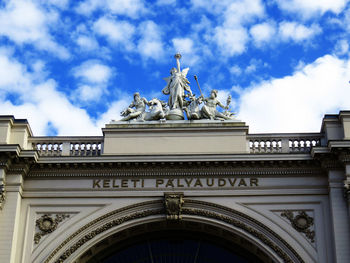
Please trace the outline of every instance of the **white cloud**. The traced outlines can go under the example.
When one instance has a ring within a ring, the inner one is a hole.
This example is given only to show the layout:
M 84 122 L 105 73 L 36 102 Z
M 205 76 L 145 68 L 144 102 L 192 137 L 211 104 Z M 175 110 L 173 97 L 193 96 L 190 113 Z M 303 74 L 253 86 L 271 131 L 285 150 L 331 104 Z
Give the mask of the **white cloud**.
M 106 17 L 102 17 L 95 22 L 93 26 L 94 31 L 98 34 L 107 38 L 108 41 L 112 44 L 117 44 L 122 45 L 125 49 L 129 50 L 133 49 L 132 41 L 135 31 L 135 27 L 131 24 L 125 21 L 116 21 Z
M 107 7 L 111 13 L 119 15 L 124 15 L 135 18 L 146 11 L 143 1 L 139 0 L 107 0 L 106 3 Z
M 263 22 L 265 23 L 257 24 L 255 25 L 250 28 L 250 33 L 253 38 L 254 41 L 257 46 L 261 46 L 264 43 L 268 42 L 274 37 L 276 33 L 276 29 L 274 24 L 273 23 Z
M 138 29 L 141 35 L 141 37 L 138 43 L 137 48 L 138 51 L 140 55 L 144 58 L 148 59 L 150 58 L 156 60 L 162 59 L 164 55 L 164 48 L 162 40 L 162 33 L 161 29 L 157 24 L 150 20 L 141 23 Z
M 100 98 L 103 93 L 103 88 L 97 86 L 81 85 L 83 86 L 79 86 L 77 90 L 75 91 L 73 96 L 80 98 L 78 99 L 85 102 L 92 101 L 99 101 Z
M 141 0 L 87 0 L 80 3 L 76 6 L 75 10 L 80 14 L 89 15 L 93 12 L 99 9 L 106 11 L 111 14 L 120 15 L 124 15 L 133 18 L 137 18 L 142 14 L 147 12 L 144 2 Z
M 55 42 L 49 32 L 49 26 L 57 22 L 57 14 L 52 12 L 46 12 L 40 9 L 37 5 L 30 1 L 19 0 L 17 1 L 9 1 L 6 5 L 4 9 L 0 10 L 0 35 L 6 36 L 17 44 L 21 45 L 25 43 L 30 43 L 36 48 L 50 52 L 54 55 L 58 56 L 63 59 L 67 59 L 70 55 L 67 49 Z
M 8 115 L 13 115 L 17 118 L 23 118 L 28 119 L 35 136 L 46 135 L 53 129 L 57 131 L 57 135 L 65 136 L 80 135 L 101 135 L 101 128 L 112 119 L 118 119 L 120 115 L 120 111 L 130 103 L 124 99 L 111 102 L 106 112 L 102 114 L 95 120 L 91 119 L 86 111 L 72 104 L 64 93 L 57 91 L 57 83 L 51 79 L 40 80 L 35 77 L 41 72 L 30 73 L 25 66 L 12 57 L 11 50 L 0 48 L 0 95 L 0 104 L 1 114 Z M 14 92 L 22 96 L 21 100 L 14 103 L 8 100 L 6 97 Z M 91 90 L 87 87 L 80 87 L 87 97 L 92 96 L 97 96 L 96 90 Z M 35 71 L 45 70 L 45 66 L 41 61 L 37 61 L 33 67 Z M 105 81 L 106 73 L 101 73 L 100 76 L 88 77 L 93 81 Z M 93 64 L 88 69 L 94 69 Z M 126 94 L 121 94 L 122 99 Z M 98 71 L 103 72 L 102 67 Z
M 246 44 L 248 40 L 248 35 L 246 29 L 240 26 L 235 28 L 230 28 L 218 27 L 215 29 L 215 33 L 214 38 L 222 54 L 226 56 L 232 56 L 238 54 L 240 54 L 244 52 L 246 48 Z
M 335 113 L 341 109 L 350 108 L 350 88 L 348 83 L 350 74 L 350 60 L 342 60 L 334 56 L 326 55 L 307 65 L 292 75 L 279 79 L 274 79 L 262 82 L 247 89 L 242 94 L 240 99 L 239 118 L 247 123 L 250 127 L 250 132 L 286 132 L 319 131 L 322 116 L 326 113 Z
M 235 1 L 230 1 L 228 5 L 224 7 L 224 13 L 225 23 L 224 21 L 225 26 L 235 25 L 242 24 L 249 22 L 258 17 L 261 17 L 265 15 L 265 10 L 264 5 L 261 0 L 237 0 Z
M 241 68 L 239 66 L 235 65 L 230 68 L 229 69 L 230 73 L 234 75 L 238 75 L 237 76 L 241 74 L 242 72 Z
M 259 0 L 247 0 L 241 1 L 237 0 L 233 1 L 216 1 L 196 0 L 192 0 L 192 2 L 194 9 L 203 8 L 209 12 L 218 16 L 218 21 L 221 21 L 212 34 L 212 39 L 217 45 L 221 54 L 227 57 L 243 53 L 246 49 L 246 45 L 249 39 L 245 25 L 253 21 L 257 18 L 265 16 L 265 11 L 263 3 Z
M 185 64 L 190 66 L 195 64 L 199 61 L 199 57 L 200 56 L 196 55 L 197 51 L 194 46 L 194 41 L 190 38 L 173 38 L 172 41 L 175 53 L 176 52 L 178 52 L 183 55 L 183 61 Z
M 92 37 L 87 36 L 83 35 L 80 35 L 76 40 L 77 44 L 85 51 L 89 51 L 97 49 L 98 47 L 99 46 L 97 40 Z
M 98 101 L 102 98 L 102 96 L 107 90 L 107 85 L 109 81 L 113 74 L 113 72 L 110 67 L 103 64 L 99 61 L 95 60 L 90 60 L 85 62 L 79 66 L 73 69 L 73 73 L 75 77 L 79 79 L 78 88 L 72 92 L 73 99 L 81 101 L 81 102 Z
M 206 0 L 191 0 L 191 3 L 194 9 L 197 10 L 201 8 L 206 10 L 208 12 L 213 14 L 217 14 L 221 15 L 224 14 L 224 19 L 228 22 L 232 22 L 240 24 L 247 21 L 251 20 L 252 17 L 260 16 L 264 14 L 264 3 L 260 0 L 222 0 L 218 1 Z
M 108 81 L 112 74 L 112 70 L 107 66 L 103 64 L 98 61 L 92 60 L 85 62 L 81 65 L 73 70 L 74 72 L 75 77 L 80 77 L 87 81 L 91 83 L 101 83 L 108 82 Z
M 10 58 L 5 50 L 1 50 L 0 57 L 0 90 L 3 90 L 7 92 L 18 92 L 19 94 L 24 93 L 28 91 L 28 87 L 30 83 L 29 77 L 24 66 L 16 61 Z
M 294 22 L 284 22 L 286 21 L 279 23 L 279 35 L 282 41 L 287 41 L 292 40 L 298 42 L 300 42 L 312 38 L 318 34 L 320 34 L 322 30 L 321 29 L 317 24 L 313 24 L 309 27 L 307 27 L 301 24 Z
M 275 0 L 280 8 L 280 9 L 300 15 L 305 18 L 309 18 L 313 16 L 321 14 L 322 15 L 328 11 L 333 13 L 338 14 L 344 9 L 348 1 L 349 0 L 316 0 L 318 1 L 312 0 Z
M 338 40 L 335 46 L 335 50 L 334 51 L 336 55 L 343 55 L 348 54 L 349 50 L 349 44 L 347 40 L 343 39 L 339 40 Z
M 17 118 L 28 118 L 30 122 L 33 131 L 35 135 L 44 135 L 48 132 L 49 122 L 57 130 L 59 135 L 75 135 L 83 133 L 86 135 L 98 134 L 100 131 L 85 111 L 71 104 L 64 94 L 56 90 L 57 83 L 51 79 L 42 81 L 36 78 L 37 72 L 33 73 L 29 73 L 26 67 L 16 60 L 11 57 L 11 52 L 1 49 L 0 52 L 0 90 L 3 95 L 0 99 L 0 104 L 1 114 L 6 114 L 13 115 Z M 5 98 L 12 93 L 16 92 L 20 100 L 13 103 Z M 33 67 L 37 70 L 43 69 L 41 64 Z

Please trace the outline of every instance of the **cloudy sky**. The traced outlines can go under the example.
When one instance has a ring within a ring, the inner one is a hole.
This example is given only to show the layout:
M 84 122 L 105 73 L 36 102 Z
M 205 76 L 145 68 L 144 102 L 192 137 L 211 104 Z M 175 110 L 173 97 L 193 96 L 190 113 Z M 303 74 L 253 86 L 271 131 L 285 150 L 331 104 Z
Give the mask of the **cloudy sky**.
M 101 128 L 112 119 L 120 119 L 119 113 L 131 102 L 133 93 L 138 91 L 148 99 L 155 97 L 166 100 L 166 96 L 160 93 L 165 84 L 163 78 L 168 76 L 170 68 L 176 65 L 174 54 L 179 51 L 182 55 L 181 66 L 190 68 L 188 76 L 193 93 L 200 94 L 192 75 L 197 75 L 203 91 L 207 96 L 212 88 L 219 89 L 219 97 L 224 103 L 228 94 L 233 96 L 231 107 L 238 117 L 249 125 L 251 133 L 264 132 L 308 132 L 319 131 L 323 114 L 350 109 L 350 62 L 349 51 L 350 29 L 350 2 L 345 0 L 222 0 L 218 1 L 206 0 L 144 0 L 1 0 L 0 5 L 0 114 L 28 119 L 35 135 L 101 135 Z

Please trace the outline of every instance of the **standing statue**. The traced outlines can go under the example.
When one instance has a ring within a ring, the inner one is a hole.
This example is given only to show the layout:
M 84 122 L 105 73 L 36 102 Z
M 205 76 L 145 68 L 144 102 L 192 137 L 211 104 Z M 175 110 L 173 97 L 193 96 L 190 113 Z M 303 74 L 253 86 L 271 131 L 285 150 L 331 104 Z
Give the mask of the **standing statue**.
M 134 99 L 132 103 L 130 104 L 128 108 L 121 112 L 121 116 L 125 117 L 120 120 L 122 121 L 129 121 L 129 120 L 138 118 L 144 111 L 145 113 L 146 106 L 148 103 L 148 102 L 145 98 L 141 98 L 139 92 L 135 92 L 137 93 L 134 93 Z
M 201 110 L 202 116 L 208 119 L 214 120 L 215 119 L 221 119 L 228 120 L 232 119 L 232 115 L 230 114 L 223 114 L 216 109 L 217 105 L 226 110 L 228 110 L 228 105 L 231 101 L 230 95 L 227 101 L 227 105 L 225 106 L 217 99 L 217 95 L 218 91 L 214 89 L 214 90 L 211 91 L 211 93 L 210 97 L 206 98 L 203 99 L 203 100 L 205 104 L 202 108 Z
M 179 59 L 181 58 L 181 54 L 176 54 L 175 56 L 177 63 L 177 68 L 172 68 L 170 72 L 170 76 L 164 79 L 167 83 L 166 87 L 162 89 L 162 93 L 169 96 L 168 103 L 169 111 L 166 117 L 167 119 L 174 120 L 178 119 L 179 120 L 184 119 L 183 112 L 184 101 L 185 95 L 185 89 L 192 97 L 192 92 L 188 84 L 190 83 L 186 77 L 189 70 L 189 68 L 186 68 L 181 71 L 180 68 L 180 63 Z

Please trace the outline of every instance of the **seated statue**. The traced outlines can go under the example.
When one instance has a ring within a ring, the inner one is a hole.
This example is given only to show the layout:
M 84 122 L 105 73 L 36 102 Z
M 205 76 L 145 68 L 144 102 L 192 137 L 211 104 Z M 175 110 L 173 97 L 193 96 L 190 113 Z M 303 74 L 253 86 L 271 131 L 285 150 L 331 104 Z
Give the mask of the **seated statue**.
M 136 119 L 139 121 L 148 121 L 164 119 L 165 117 L 165 109 L 166 103 L 156 98 L 154 98 L 148 102 L 149 107 L 149 111 L 145 111 Z
M 203 100 L 205 104 L 202 108 L 201 111 L 202 116 L 205 118 L 213 120 L 215 119 L 218 120 L 229 120 L 233 118 L 228 114 L 224 114 L 218 111 L 217 111 L 216 107 L 219 106 L 224 109 L 226 110 L 230 107 L 227 106 L 229 105 L 225 106 L 218 100 L 217 99 L 217 95 L 218 91 L 214 89 L 214 90 L 211 91 L 211 93 L 210 97 L 206 98 L 203 99 Z
M 122 121 L 129 121 L 129 120 L 138 118 L 144 111 L 145 113 L 146 106 L 148 103 L 148 102 L 145 98 L 141 98 L 139 93 L 138 92 L 134 93 L 134 99 L 132 103 L 130 104 L 128 108 L 121 112 L 121 116 L 125 117 L 120 120 Z

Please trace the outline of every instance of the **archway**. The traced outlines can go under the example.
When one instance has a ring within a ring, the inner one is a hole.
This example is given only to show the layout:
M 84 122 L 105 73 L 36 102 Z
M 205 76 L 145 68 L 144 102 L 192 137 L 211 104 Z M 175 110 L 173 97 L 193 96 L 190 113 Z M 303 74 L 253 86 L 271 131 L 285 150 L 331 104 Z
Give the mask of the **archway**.
M 305 262 L 292 246 L 271 229 L 253 218 L 243 213 L 227 207 L 212 203 L 184 198 L 184 202 L 181 211 L 181 219 L 173 220 L 167 219 L 164 200 L 160 199 L 136 204 L 112 211 L 91 221 L 72 234 L 53 251 L 43 262 L 47 263 L 76 262 L 87 262 L 100 252 L 99 248 L 108 250 L 114 243 L 116 248 L 111 251 L 111 255 L 128 248 L 118 245 L 132 241 L 129 245 L 137 244 L 136 240 L 148 242 L 141 236 L 148 233 L 153 236 L 152 242 L 159 240 L 171 230 L 186 233 L 190 230 L 197 234 L 206 242 L 220 238 L 230 245 L 226 246 L 219 242 L 209 243 L 217 248 L 226 249 L 230 253 L 235 253 L 235 246 L 240 251 L 249 251 L 249 253 L 243 253 L 248 259 L 252 258 L 257 259 L 261 262 Z M 137 239 L 131 237 L 128 233 L 139 234 Z M 190 240 L 199 242 L 186 236 L 183 242 Z M 237 256 L 242 256 L 242 254 L 236 253 Z
M 225 262 L 248 263 L 252 262 L 257 263 L 269 263 L 274 261 L 257 246 L 245 239 L 216 226 L 192 221 L 180 221 L 176 222 L 158 221 L 130 228 L 117 233 L 98 243 L 83 254 L 76 262 L 83 263 L 110 263 L 115 262 L 124 263 L 131 263 L 176 262 L 180 263 L 184 262 L 207 263 Z

